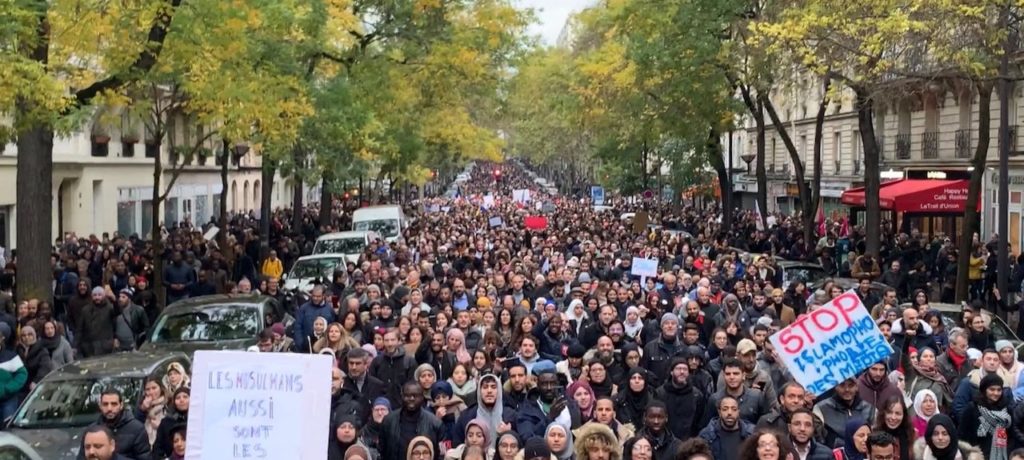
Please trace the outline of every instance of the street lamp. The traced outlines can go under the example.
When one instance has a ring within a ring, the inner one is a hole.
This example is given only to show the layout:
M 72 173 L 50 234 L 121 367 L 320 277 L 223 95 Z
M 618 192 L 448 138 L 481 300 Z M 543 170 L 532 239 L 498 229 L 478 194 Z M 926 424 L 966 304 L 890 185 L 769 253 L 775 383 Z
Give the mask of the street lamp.
M 747 164 L 747 174 L 750 174 L 750 163 L 754 160 L 756 156 L 753 154 L 743 154 L 745 155 L 741 155 L 741 159 Z

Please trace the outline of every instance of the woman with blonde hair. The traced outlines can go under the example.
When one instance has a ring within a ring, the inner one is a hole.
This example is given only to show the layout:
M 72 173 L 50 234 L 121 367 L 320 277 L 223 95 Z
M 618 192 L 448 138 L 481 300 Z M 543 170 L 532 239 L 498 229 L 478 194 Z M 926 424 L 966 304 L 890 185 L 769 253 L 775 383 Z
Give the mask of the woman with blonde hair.
M 328 348 L 332 350 L 335 356 L 341 356 L 349 350 L 360 345 L 348 335 L 341 323 L 333 322 L 328 325 L 326 332 L 313 346 L 313 353 L 320 353 L 323 349 Z

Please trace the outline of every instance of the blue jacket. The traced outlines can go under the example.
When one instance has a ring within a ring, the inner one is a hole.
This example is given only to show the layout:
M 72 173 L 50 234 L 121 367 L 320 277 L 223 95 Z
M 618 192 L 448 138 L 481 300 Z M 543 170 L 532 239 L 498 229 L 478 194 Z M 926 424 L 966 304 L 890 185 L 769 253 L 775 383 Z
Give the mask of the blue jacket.
M 959 384 L 955 391 L 952 410 L 952 416 L 958 420 L 961 414 L 978 396 L 978 387 L 972 382 L 971 373 L 961 379 Z M 1003 389 L 1003 400 L 1012 403 L 1012 390 L 1005 387 Z M 981 372 L 980 368 L 971 372 Z
M 549 423 L 548 415 L 542 411 L 538 401 L 539 397 L 535 389 L 517 410 L 515 428 L 521 439 L 529 439 L 533 437 L 544 437 L 546 429 Z M 579 407 L 574 400 L 568 399 L 566 406 L 566 410 L 568 410 L 570 415 L 572 428 L 574 429 L 580 426 L 582 417 Z
M 310 345 L 307 339 L 313 332 L 313 326 L 317 317 L 323 317 L 329 324 L 337 319 L 331 304 L 327 303 L 318 306 L 308 302 L 302 305 L 298 311 L 293 330 L 296 349 L 304 351 L 308 350 Z
M 723 452 L 723 448 L 719 432 L 720 426 L 719 419 L 716 417 L 700 432 L 699 437 L 703 439 L 710 445 L 713 458 L 727 458 Z M 746 439 L 752 435 L 755 429 L 754 425 L 739 418 L 740 439 Z M 738 451 L 740 446 L 733 447 Z

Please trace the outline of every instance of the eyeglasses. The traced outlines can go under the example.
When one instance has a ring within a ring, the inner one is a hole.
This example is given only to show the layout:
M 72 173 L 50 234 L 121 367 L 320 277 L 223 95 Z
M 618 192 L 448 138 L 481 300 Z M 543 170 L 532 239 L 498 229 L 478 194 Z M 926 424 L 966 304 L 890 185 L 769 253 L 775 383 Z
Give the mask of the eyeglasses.
M 778 448 L 779 444 L 775 441 L 759 441 L 757 445 L 758 448 Z

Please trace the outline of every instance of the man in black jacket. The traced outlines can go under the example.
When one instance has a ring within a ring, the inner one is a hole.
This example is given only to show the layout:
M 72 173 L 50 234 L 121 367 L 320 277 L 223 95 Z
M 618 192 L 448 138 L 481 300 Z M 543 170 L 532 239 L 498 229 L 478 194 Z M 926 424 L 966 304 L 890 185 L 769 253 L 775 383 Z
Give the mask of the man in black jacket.
M 702 428 L 701 422 L 705 410 L 706 396 L 688 381 L 689 373 L 689 368 L 686 358 L 678 357 L 672 360 L 669 369 L 672 377 L 655 391 L 655 399 L 662 401 L 669 407 L 677 408 L 669 416 L 668 425 L 669 429 L 675 437 L 684 441 L 698 434 Z
M 113 434 L 116 452 L 127 460 L 149 460 L 151 451 L 148 435 L 143 424 L 132 416 L 131 412 L 124 409 L 122 396 L 118 390 L 112 389 L 106 389 L 100 394 L 100 407 L 101 415 L 97 423 L 87 429 L 86 433 L 90 433 L 93 427 L 102 426 L 106 428 Z M 86 456 L 85 438 L 83 435 L 82 446 L 78 454 L 78 460 L 85 460 Z
M 432 333 L 429 341 L 425 340 L 422 341 L 416 351 L 415 358 L 418 365 L 425 364 L 429 364 L 434 368 L 435 374 L 439 381 L 449 379 L 456 363 L 455 355 L 445 349 L 445 344 L 446 340 L 445 333 L 440 331 L 436 331 Z
M 347 376 L 344 376 L 343 383 L 344 388 L 350 390 L 359 397 L 360 402 L 369 407 L 376 398 L 385 395 L 385 383 L 379 379 L 368 374 L 369 358 L 369 352 L 361 348 L 354 348 L 349 350 L 345 358 L 348 370 Z M 365 418 L 361 422 L 366 423 Z
M 433 445 L 433 452 L 440 453 L 439 443 L 442 439 L 443 433 L 443 427 L 441 421 L 431 412 L 423 410 L 424 402 L 424 391 L 416 381 L 407 381 L 402 387 L 402 404 L 400 410 L 394 411 L 387 415 L 382 422 L 380 438 L 380 460 L 404 460 L 406 453 L 406 448 L 415 436 L 424 436 L 430 439 Z M 440 455 L 435 457 L 440 460 Z

